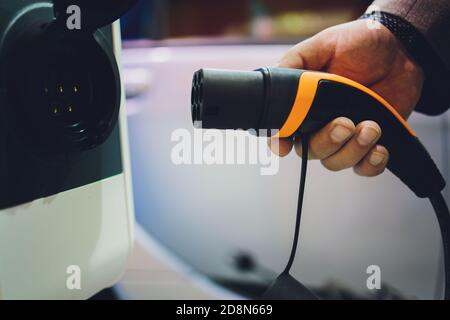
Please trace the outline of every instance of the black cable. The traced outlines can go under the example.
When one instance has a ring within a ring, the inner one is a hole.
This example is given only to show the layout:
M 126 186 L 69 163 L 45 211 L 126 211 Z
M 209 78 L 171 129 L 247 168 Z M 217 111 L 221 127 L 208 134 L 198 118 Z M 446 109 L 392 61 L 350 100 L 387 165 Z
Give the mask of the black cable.
M 302 151 L 301 172 L 299 190 L 297 209 L 295 228 L 294 237 L 291 251 L 289 260 L 282 274 L 288 274 L 291 268 L 294 261 L 297 249 L 301 219 L 302 208 L 303 204 L 303 200 L 305 187 L 307 168 L 308 158 L 308 154 L 309 138 L 305 136 L 304 138 L 303 135 L 301 139 L 302 143 Z
M 267 289 L 262 298 L 266 300 L 281 300 L 279 299 L 287 300 L 318 300 L 319 298 L 315 293 L 310 290 L 299 281 L 290 275 L 289 272 L 294 261 L 297 249 L 300 228 L 301 216 L 305 186 L 308 157 L 308 148 L 309 140 L 307 136 L 302 136 L 302 150 L 301 173 L 299 187 L 299 192 L 294 237 L 289 260 L 284 270 Z
M 450 144 L 449 129 L 449 119 L 446 114 L 440 118 L 440 123 L 441 145 L 442 153 L 441 158 L 442 162 L 441 167 L 441 171 L 446 180 L 448 179 L 450 171 L 450 167 L 448 161 L 450 159 L 449 148 Z M 444 256 L 442 251 L 439 255 L 438 275 L 436 279 L 435 291 L 434 295 L 435 299 L 439 299 L 442 293 L 442 285 L 445 284 L 445 278 L 443 279 L 441 275 L 444 273 L 445 269 L 443 264 Z M 443 197 L 448 199 L 450 194 L 449 195 L 450 188 L 446 187 L 443 191 Z
M 439 225 L 442 237 L 444 259 L 445 277 L 445 289 L 444 300 L 450 300 L 450 212 L 443 196 L 441 193 L 437 193 L 429 198 L 435 212 Z M 309 138 L 307 137 L 302 137 L 302 156 L 301 171 L 296 219 L 294 237 L 290 256 L 287 264 L 282 274 L 288 274 L 293 264 L 297 250 L 300 227 L 303 202 L 305 187 L 307 170 Z
M 295 225 L 294 239 L 292 244 L 291 255 L 289 256 L 289 260 L 284 270 L 267 289 L 263 296 L 263 300 L 318 300 L 319 298 L 317 295 L 306 287 L 299 281 L 289 274 L 290 271 L 295 258 L 295 254 L 297 251 L 298 240 L 300 231 L 300 221 L 302 216 L 303 196 L 305 192 L 306 172 L 308 161 L 308 148 L 309 140 L 307 136 L 302 136 L 302 167 L 300 175 L 300 185 L 298 193 L 297 215 Z
M 442 194 L 438 193 L 433 195 L 429 198 L 432 205 L 434 209 L 439 225 L 442 237 L 444 259 L 445 277 L 445 289 L 444 300 L 450 300 L 450 213 L 448 207 Z
M 445 289 L 444 300 L 450 300 L 450 212 L 443 196 L 440 192 L 429 197 L 435 212 L 439 225 L 442 237 L 444 257 L 445 279 Z M 300 230 L 301 218 L 307 171 L 308 153 L 309 140 L 306 136 L 302 138 L 302 154 L 301 171 L 296 219 L 294 237 L 290 256 L 286 266 L 280 277 L 284 275 L 288 276 L 294 261 L 297 250 L 299 234 Z

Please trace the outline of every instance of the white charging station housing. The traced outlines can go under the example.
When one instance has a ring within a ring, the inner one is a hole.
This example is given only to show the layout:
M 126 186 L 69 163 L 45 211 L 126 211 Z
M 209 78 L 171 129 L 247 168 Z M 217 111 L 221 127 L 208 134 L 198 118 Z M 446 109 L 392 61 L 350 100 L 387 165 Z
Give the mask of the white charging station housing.
M 132 247 L 134 218 L 126 116 L 124 106 L 124 95 L 122 91 L 119 120 L 122 173 L 110 177 L 93 183 L 0 211 L 0 299 L 86 299 L 103 289 L 112 286 L 122 276 Z M 112 26 L 114 54 L 119 62 L 121 47 L 120 27 L 117 20 Z

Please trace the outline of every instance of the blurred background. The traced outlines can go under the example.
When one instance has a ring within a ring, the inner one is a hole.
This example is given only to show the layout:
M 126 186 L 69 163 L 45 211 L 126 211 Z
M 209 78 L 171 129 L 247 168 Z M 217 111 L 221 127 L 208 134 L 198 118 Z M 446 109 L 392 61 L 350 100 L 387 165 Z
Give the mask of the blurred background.
M 301 36 L 308 36 L 330 26 L 357 18 L 371 2 L 366 0 L 342 0 L 338 1 L 328 0 L 315 1 L 311 0 L 239 0 L 219 1 L 197 0 L 143 0 L 122 20 L 123 36 L 127 39 L 187 39 L 208 37 L 230 39 L 246 41 L 267 41 L 271 42 L 288 41 Z
M 221 1 L 199 0 L 142 0 L 122 21 L 124 48 L 122 62 L 126 89 L 137 225 L 136 247 L 126 274 L 116 288 L 117 297 L 139 299 L 258 298 L 287 263 L 293 237 L 300 167 L 300 160 L 293 154 L 280 160 L 280 172 L 273 176 L 261 176 L 258 165 L 176 165 L 171 162 L 171 150 L 175 144 L 170 137 L 174 130 L 184 128 L 193 134 L 190 111 L 190 97 L 192 74 L 199 68 L 208 67 L 251 70 L 266 65 L 273 65 L 290 46 L 330 26 L 355 19 L 363 13 L 371 1 L 355 0 L 235 0 Z M 292 274 L 324 299 L 431 299 L 441 297 L 443 277 L 440 233 L 431 208 L 426 200 L 418 199 L 389 172 L 373 179 L 358 178 L 351 170 L 338 173 L 328 172 L 316 162 L 310 162 L 299 246 Z M 448 179 L 449 120 L 447 115 L 431 118 L 415 114 L 411 119 L 412 125 Z M 368 265 L 381 266 L 382 290 L 368 290 L 366 284 Z

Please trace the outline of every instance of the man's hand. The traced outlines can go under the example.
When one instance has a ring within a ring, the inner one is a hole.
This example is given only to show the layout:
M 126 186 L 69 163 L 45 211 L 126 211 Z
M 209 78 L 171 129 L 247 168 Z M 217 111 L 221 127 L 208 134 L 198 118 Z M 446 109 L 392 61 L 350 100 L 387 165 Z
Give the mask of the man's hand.
M 424 78 L 423 71 L 404 51 L 394 35 L 386 28 L 380 25 L 380 29 L 368 29 L 367 20 L 358 20 L 327 29 L 309 39 L 298 44 L 289 50 L 279 63 L 278 67 L 318 70 L 336 74 L 352 79 L 372 89 L 390 102 L 405 119 L 412 113 L 420 97 Z M 387 148 L 376 144 L 382 133 L 378 124 L 369 120 L 355 124 L 348 118 L 337 118 L 311 137 L 309 154 L 311 159 L 319 159 L 326 168 L 336 171 L 352 167 L 357 174 L 364 176 L 375 176 L 383 172 L 388 161 L 389 154 Z M 282 156 L 287 155 L 295 145 L 296 152 L 301 156 L 301 143 L 299 138 L 295 141 L 288 139 L 277 139 L 273 138 L 269 141 L 273 151 Z

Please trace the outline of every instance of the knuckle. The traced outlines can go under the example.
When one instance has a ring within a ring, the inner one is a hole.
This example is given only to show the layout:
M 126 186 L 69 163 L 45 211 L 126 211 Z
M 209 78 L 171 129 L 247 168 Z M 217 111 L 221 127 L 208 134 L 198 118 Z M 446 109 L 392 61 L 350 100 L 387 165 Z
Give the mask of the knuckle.
M 353 167 L 353 171 L 358 175 L 364 177 L 373 177 L 377 176 L 381 174 L 385 171 L 386 167 L 384 166 L 378 167 L 374 167 L 363 163 L 357 165 Z
M 341 169 L 345 169 L 350 168 L 356 165 L 363 158 L 364 154 L 360 153 L 350 154 L 347 152 L 344 153 L 346 154 L 339 155 L 339 166 Z
M 354 173 L 360 176 L 363 176 L 364 177 L 368 175 L 368 174 L 361 165 L 357 165 L 353 167 L 353 169 Z
M 316 158 L 321 159 L 325 156 L 327 152 L 330 148 L 330 146 L 322 141 L 321 140 L 323 139 L 312 139 L 310 143 L 310 149 L 309 151 L 310 155 Z
M 358 165 L 353 167 L 353 172 L 358 175 L 361 176 L 365 176 L 365 174 L 361 167 L 361 166 Z
M 331 171 L 336 172 L 342 170 L 342 169 L 336 162 L 332 161 L 328 161 L 325 159 L 326 160 L 321 160 L 321 164 L 327 169 Z
M 366 175 L 368 177 L 373 177 L 377 176 L 381 174 L 385 171 L 385 167 L 383 165 L 382 167 L 376 168 L 369 170 L 368 171 Z

